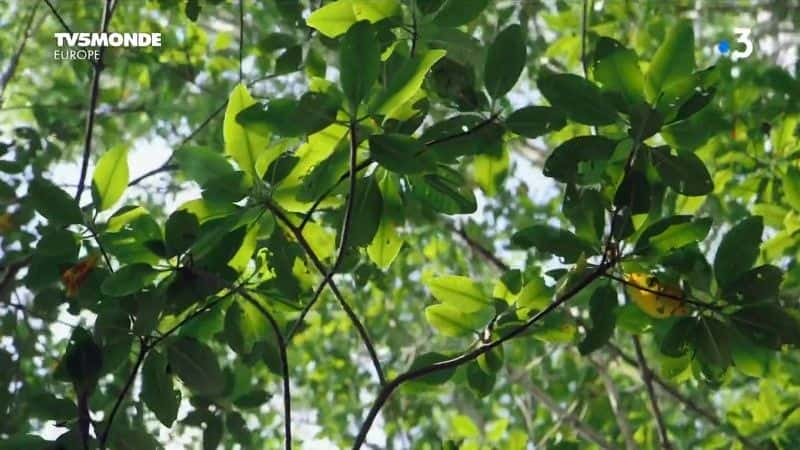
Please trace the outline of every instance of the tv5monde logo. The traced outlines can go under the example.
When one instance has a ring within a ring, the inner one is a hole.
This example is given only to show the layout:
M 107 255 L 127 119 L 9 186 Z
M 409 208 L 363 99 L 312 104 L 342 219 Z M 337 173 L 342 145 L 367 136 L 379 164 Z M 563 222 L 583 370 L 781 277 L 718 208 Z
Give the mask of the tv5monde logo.
M 717 44 L 717 49 L 721 55 L 729 56 L 734 61 L 748 57 L 754 52 L 754 45 L 751 36 L 751 29 L 742 27 L 737 27 L 733 29 L 736 40 L 733 49 L 730 42 L 726 39 L 724 39 Z

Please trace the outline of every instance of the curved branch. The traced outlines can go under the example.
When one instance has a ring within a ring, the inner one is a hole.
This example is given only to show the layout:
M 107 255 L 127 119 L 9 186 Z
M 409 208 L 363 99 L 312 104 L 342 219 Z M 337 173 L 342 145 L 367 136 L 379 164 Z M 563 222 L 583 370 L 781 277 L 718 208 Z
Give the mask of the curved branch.
M 361 448 L 374 421 L 383 406 L 398 387 L 404 383 L 444 370 L 458 367 L 475 359 L 479 356 L 504 343 L 522 334 L 529 328 L 580 292 L 586 287 L 601 276 L 616 261 L 612 259 L 598 267 L 582 280 L 574 285 L 545 308 L 537 313 L 522 324 L 496 340 L 482 344 L 473 350 L 451 359 L 402 373 L 384 386 L 378 394 L 360 428 L 352 448 L 356 450 Z
M 117 397 L 102 433 L 99 439 L 98 448 L 102 450 L 106 449 L 107 442 L 113 421 L 121 405 L 131 388 L 136 377 L 147 354 L 152 347 L 147 344 L 144 338 L 140 338 L 140 350 L 134 365 L 120 393 Z
M 651 408 L 657 425 L 662 448 L 665 450 L 671 450 L 672 446 L 669 440 L 667 429 L 657 399 L 652 380 L 652 372 L 648 366 L 644 355 L 641 346 L 638 336 L 634 335 L 632 338 L 643 382 L 644 382 L 649 399 Z

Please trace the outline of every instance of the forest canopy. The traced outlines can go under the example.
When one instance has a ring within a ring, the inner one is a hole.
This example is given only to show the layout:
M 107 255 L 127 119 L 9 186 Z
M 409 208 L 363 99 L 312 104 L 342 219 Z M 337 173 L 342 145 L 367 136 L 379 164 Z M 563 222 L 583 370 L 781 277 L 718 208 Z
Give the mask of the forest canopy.
M 0 0 L 0 449 L 328 449 L 786 449 L 800 449 L 800 265 L 800 37 L 798 0 L 145 0 Z M 85 46 L 114 34 L 109 47 Z

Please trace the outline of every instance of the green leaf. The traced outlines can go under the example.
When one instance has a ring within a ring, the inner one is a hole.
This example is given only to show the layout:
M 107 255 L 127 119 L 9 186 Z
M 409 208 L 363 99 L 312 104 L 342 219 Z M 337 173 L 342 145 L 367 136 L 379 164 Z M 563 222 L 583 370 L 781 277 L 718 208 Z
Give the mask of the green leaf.
M 490 299 L 477 283 L 468 277 L 452 275 L 436 276 L 429 276 L 423 276 L 422 281 L 428 288 L 436 299 L 443 303 L 448 304 L 465 312 L 470 313 L 479 311 L 488 305 Z
M 786 201 L 796 212 L 800 212 L 800 169 L 793 166 L 788 166 L 786 173 L 781 179 L 784 192 L 784 197 Z
M 562 111 L 556 108 L 544 106 L 528 106 L 515 111 L 505 120 L 506 127 L 513 133 L 530 138 L 535 138 L 562 129 L 566 124 L 566 117 Z
M 504 131 L 503 127 L 496 123 L 487 121 L 478 116 L 472 115 L 459 115 L 437 123 L 426 129 L 419 140 L 427 143 L 429 151 L 441 162 L 454 162 L 459 156 L 485 154 L 496 156 L 501 156 L 503 152 L 503 137 Z
M 652 150 L 653 163 L 662 181 L 678 193 L 689 196 L 699 196 L 711 193 L 714 189 L 714 185 L 710 175 L 704 164 L 694 153 L 680 152 L 673 156 L 668 147 L 660 147 Z
M 477 362 L 473 361 L 466 366 L 466 376 L 468 387 L 479 397 L 484 397 L 491 393 L 494 387 L 496 380 L 496 375 L 492 372 L 484 372 Z
M 434 364 L 451 359 L 452 357 L 447 355 L 435 352 L 429 352 L 421 354 L 415 358 L 408 370 L 410 372 L 423 368 L 428 367 Z M 440 385 L 445 383 L 451 379 L 455 372 L 455 367 L 434 372 L 414 380 L 414 382 L 432 385 Z
M 638 253 L 654 252 L 661 254 L 666 254 L 690 244 L 703 240 L 709 232 L 712 221 L 710 218 L 696 218 L 686 215 L 676 215 L 659 220 L 646 228 L 637 241 L 634 251 Z
M 727 284 L 752 267 L 758 257 L 763 229 L 763 218 L 759 216 L 751 216 L 735 225 L 723 238 L 717 250 L 714 261 L 714 271 L 719 286 L 725 288 Z
M 185 210 L 177 210 L 170 215 L 165 225 L 165 242 L 171 255 L 177 255 L 186 251 L 197 240 L 200 231 L 199 222 L 195 215 Z
M 358 107 L 376 82 L 378 78 L 380 66 L 380 48 L 373 29 L 369 22 L 361 21 L 352 26 L 343 37 L 340 46 L 340 82 L 345 96 L 349 102 L 351 117 L 356 118 Z
M 701 363 L 719 370 L 723 370 L 730 366 L 731 362 L 731 332 L 728 326 L 719 320 L 708 317 L 701 317 L 694 331 L 694 343 L 697 351 L 696 356 Z
M 543 170 L 544 175 L 563 182 L 581 184 L 593 184 L 597 182 L 597 166 L 603 167 L 604 163 L 611 157 L 618 142 L 602 136 L 577 136 L 561 144 L 555 148 L 545 162 Z
M 425 309 L 425 314 L 426 318 L 431 325 L 444 335 L 454 337 L 465 336 L 479 332 L 491 319 L 494 313 L 494 308 L 486 306 L 476 311 L 468 313 L 459 307 L 448 303 L 449 304 L 437 304 L 430 306 Z
M 385 90 L 381 92 L 370 101 L 370 111 L 386 116 L 391 116 L 394 111 L 410 100 L 419 92 L 426 75 L 433 65 L 447 53 L 443 50 L 429 50 L 422 55 L 411 58 L 406 61 L 392 78 Z
M 142 386 L 141 397 L 144 402 L 162 424 L 167 427 L 171 427 L 177 416 L 181 398 L 180 390 L 174 389 L 172 376 L 168 369 L 167 358 L 161 353 L 157 351 L 150 351 L 142 369 Z
M 332 92 L 306 92 L 297 100 L 290 98 L 275 98 L 264 104 L 256 103 L 242 110 L 236 117 L 237 122 L 248 129 L 266 136 L 272 133 L 282 136 L 291 137 L 313 134 L 327 127 L 335 121 L 341 100 Z
M 94 171 L 93 178 L 92 191 L 94 203 L 99 211 L 103 211 L 109 209 L 117 202 L 124 192 L 127 186 L 129 179 L 129 174 L 127 156 L 128 150 L 126 146 L 118 145 L 109 150 L 100 158 Z
M 477 18 L 488 5 L 489 0 L 445 0 L 444 4 L 440 7 L 433 19 L 433 23 L 441 27 L 457 27 L 468 23 Z
M 139 263 L 124 266 L 117 271 L 108 276 L 103 282 L 101 286 L 101 292 L 105 295 L 112 297 L 121 297 L 139 292 L 146 287 L 150 285 L 160 273 L 148 264 Z
M 168 358 L 170 366 L 186 386 L 201 395 L 214 396 L 218 395 L 224 391 L 225 378 L 216 357 L 210 348 L 196 339 L 180 336 L 171 341 L 168 346 Z
M 498 34 L 488 50 L 487 58 L 484 68 L 484 84 L 489 94 L 495 99 L 501 97 L 513 88 L 520 76 L 525 66 L 526 56 L 526 45 L 525 36 L 520 25 L 516 24 L 507 27 Z
M 600 91 L 593 83 L 579 76 L 572 74 L 547 74 L 540 77 L 537 84 L 542 95 L 549 101 L 551 105 L 564 111 L 570 119 L 576 122 L 588 125 L 608 125 L 614 123 L 618 120 L 617 112 L 613 105 Z
M 75 200 L 64 191 L 50 182 L 41 178 L 36 178 L 29 184 L 28 193 L 32 206 L 53 225 L 62 225 L 79 224 L 83 222 L 83 216 Z
M 522 288 L 517 299 L 517 304 L 520 308 L 539 311 L 545 308 L 551 303 L 553 296 L 553 289 L 547 287 L 541 276 L 532 276 Z
M 101 374 L 103 366 L 102 350 L 88 331 L 81 327 L 76 327 L 73 331 L 65 353 L 56 370 L 55 378 L 70 381 L 74 386 L 79 396 L 85 395 L 91 392 L 95 387 Z
M 379 181 L 379 186 L 383 199 L 383 207 L 379 226 L 374 238 L 367 248 L 368 257 L 382 270 L 386 270 L 391 264 L 399 253 L 404 241 L 400 234 L 398 229 L 404 222 L 402 201 L 400 197 L 399 186 L 399 180 L 394 176 L 388 173 Z
M 473 177 L 475 181 L 483 190 L 489 196 L 494 196 L 502 186 L 508 172 L 509 164 L 509 152 L 504 150 L 499 156 L 484 154 L 476 155 L 473 164 Z
M 671 84 L 691 75 L 695 68 L 694 47 L 694 35 L 692 22 L 685 20 L 681 20 L 671 29 L 654 56 L 650 64 L 645 81 L 645 86 L 649 100 L 655 100 L 662 91 Z
M 423 176 L 416 176 L 409 179 L 412 189 L 412 195 L 434 210 L 446 214 L 469 214 L 475 212 L 477 208 L 477 202 L 471 189 L 465 185 L 463 178 L 460 174 L 450 169 L 440 166 L 437 174 L 431 174 Z
M 800 320 L 789 312 L 775 305 L 755 305 L 746 306 L 730 316 L 732 322 L 739 331 L 757 345 L 779 351 L 783 345 L 800 345 Z
M 347 243 L 347 247 L 356 247 L 367 246 L 373 239 L 378 229 L 381 219 L 383 208 L 383 201 L 378 183 L 375 180 L 375 176 L 369 176 L 358 181 L 356 188 L 350 227 Z
M 384 134 L 369 136 L 370 156 L 382 166 L 393 172 L 401 174 L 413 174 L 422 172 L 432 167 L 433 162 L 427 153 L 424 145 L 413 137 L 401 134 Z
M 260 178 L 260 174 L 256 173 L 255 164 L 260 154 L 266 151 L 269 141 L 268 137 L 246 129 L 236 121 L 237 114 L 255 103 L 244 84 L 239 83 L 234 88 L 229 97 L 223 121 L 223 136 L 225 144 L 225 152 L 230 155 L 250 178 L 250 185 L 254 179 Z
M 560 310 L 547 315 L 534 327 L 533 332 L 534 337 L 544 342 L 551 343 L 572 343 L 577 333 L 577 328 L 572 318 Z
M 582 255 L 587 256 L 597 254 L 597 252 L 591 244 L 583 240 L 567 230 L 562 229 L 543 224 L 538 224 L 523 229 L 513 234 L 510 241 L 517 247 L 526 248 L 534 247 L 541 252 L 554 255 L 563 258 L 566 263 L 573 263 Z
M 502 369 L 504 361 L 504 353 L 502 345 L 499 345 L 483 353 L 476 358 L 476 362 L 485 373 L 497 373 Z
M 738 303 L 759 302 L 773 300 L 777 299 L 783 278 L 783 273 L 781 269 L 775 266 L 769 265 L 763 265 L 744 272 L 726 285 L 723 294 L 725 298 Z
M 733 365 L 740 371 L 745 374 L 750 376 L 760 378 L 767 374 L 770 358 L 769 350 L 756 345 L 739 332 L 734 332 L 732 335 L 731 353 Z
M 235 171 L 223 154 L 204 147 L 188 147 L 183 149 L 175 151 L 173 157 L 177 163 L 182 173 L 189 179 L 195 181 L 202 186 L 212 179 Z
M 242 300 L 231 304 L 226 313 L 224 327 L 224 332 L 228 343 L 232 349 L 241 355 L 247 355 L 252 351 L 255 343 L 260 340 L 267 340 L 274 341 L 274 334 L 270 324 L 257 307 L 249 302 L 242 299 Z
M 400 3 L 396 0 L 339 0 L 326 4 L 312 13 L 306 21 L 307 25 L 317 30 L 327 37 L 334 38 L 348 31 L 352 25 L 359 21 L 364 20 L 374 23 L 400 13 Z
M 699 324 L 695 318 L 689 317 L 681 317 L 675 321 L 665 335 L 660 344 L 660 350 L 663 354 L 673 358 L 678 358 L 683 356 L 691 349 L 692 345 L 693 337 Z
M 643 101 L 644 77 L 638 65 L 638 58 L 635 52 L 623 46 L 619 41 L 606 37 L 600 37 L 597 42 L 593 72 L 595 80 L 599 82 L 604 89 L 620 93 L 626 103 L 633 104 Z
M 651 187 L 643 170 L 635 167 L 625 174 L 615 193 L 614 200 L 614 206 L 627 209 L 633 214 L 647 213 L 650 209 L 651 191 Z
M 583 339 L 578 345 L 579 352 L 583 355 L 589 354 L 605 345 L 613 335 L 616 321 L 616 310 L 618 306 L 617 295 L 617 291 L 612 287 L 608 285 L 602 285 L 595 290 L 590 299 L 590 317 L 593 324 L 588 329 Z

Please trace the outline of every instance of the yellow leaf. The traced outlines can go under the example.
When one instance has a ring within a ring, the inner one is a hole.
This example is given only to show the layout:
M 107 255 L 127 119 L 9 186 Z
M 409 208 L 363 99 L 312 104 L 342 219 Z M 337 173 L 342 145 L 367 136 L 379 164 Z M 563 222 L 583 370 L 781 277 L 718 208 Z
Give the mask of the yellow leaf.
M 643 312 L 652 317 L 661 319 L 670 317 L 687 315 L 689 311 L 686 302 L 677 298 L 684 298 L 684 294 L 679 286 L 662 284 L 656 277 L 647 273 L 633 273 L 625 275 L 625 279 L 638 287 L 628 285 L 626 289 L 632 300 Z M 655 294 L 655 292 L 666 294 L 664 295 Z M 647 288 L 648 290 L 638 288 L 640 287 Z

